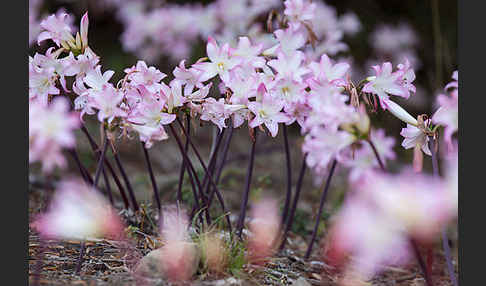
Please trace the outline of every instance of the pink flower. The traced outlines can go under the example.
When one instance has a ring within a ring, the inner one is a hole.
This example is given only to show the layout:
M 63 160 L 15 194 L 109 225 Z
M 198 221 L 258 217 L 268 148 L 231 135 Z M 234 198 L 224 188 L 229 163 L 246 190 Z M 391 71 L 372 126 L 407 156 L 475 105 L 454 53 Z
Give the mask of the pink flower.
M 71 29 L 70 24 L 65 22 L 68 21 L 69 17 L 68 13 L 59 13 L 59 15 L 52 14 L 42 21 L 41 21 L 40 25 L 45 31 L 41 32 L 38 36 L 38 45 L 43 41 L 48 39 L 52 39 L 56 44 L 59 48 L 61 46 L 61 42 L 69 41 L 73 41 L 74 39 L 71 33 Z
M 31 63 L 29 65 L 29 98 L 31 101 L 33 100 L 47 106 L 48 100 L 49 95 L 56 95 L 60 93 L 60 90 L 56 86 L 57 75 L 55 74 L 55 70 L 53 67 L 47 68 L 41 68 Z
M 76 180 L 67 180 L 60 183 L 49 205 L 48 211 L 38 216 L 32 224 L 35 229 L 40 232 L 41 236 L 50 239 L 75 239 L 84 240 L 88 238 L 106 237 L 107 238 L 120 238 L 123 234 L 123 225 L 115 210 L 111 208 L 110 204 L 95 190 L 86 186 L 83 182 Z
M 209 96 L 202 104 L 202 108 L 201 115 L 200 119 L 206 121 L 210 121 L 214 124 L 217 125 L 221 132 L 222 128 L 226 128 L 225 120 L 230 116 L 232 112 L 229 108 L 229 105 L 225 104 L 224 99 L 220 97 L 219 101 Z
M 195 271 L 197 266 L 196 262 L 197 258 L 197 252 L 196 245 L 192 241 L 188 233 L 189 221 L 186 213 L 175 206 L 168 206 L 163 209 L 161 216 L 162 220 L 161 227 L 161 236 L 165 245 L 161 249 L 160 262 L 165 275 L 172 281 L 184 281 L 189 280 Z
M 283 102 L 275 98 L 271 93 L 267 92 L 265 87 L 262 83 L 259 88 L 259 93 L 261 97 L 261 101 L 248 102 L 248 108 L 255 116 L 251 122 L 249 122 L 249 127 L 254 128 L 263 124 L 267 127 L 272 137 L 276 136 L 278 132 L 278 124 L 283 122 L 287 122 L 289 119 L 287 115 L 281 111 L 283 107 Z
M 263 67 L 266 62 L 264 58 L 260 56 L 263 48 L 263 44 L 252 45 L 248 37 L 239 37 L 238 46 L 233 52 L 233 57 L 240 57 L 244 63 L 248 64 L 254 67 Z
M 280 52 L 284 53 L 286 55 L 290 55 L 296 51 L 304 46 L 307 40 L 307 32 L 299 22 L 290 22 L 288 29 L 279 29 L 274 32 L 275 36 L 279 43 L 264 51 L 264 55 L 274 55 Z
M 334 159 L 339 159 L 342 152 L 355 141 L 355 137 L 345 131 L 336 130 L 322 127 L 314 127 L 305 137 L 302 147 L 303 153 L 307 154 L 306 161 L 307 165 L 314 170 L 315 173 L 320 174 L 324 174 L 327 170 L 329 163 Z
M 356 183 L 370 172 L 380 166 L 371 147 L 367 142 L 362 142 L 361 147 L 357 150 L 348 149 L 346 156 L 341 156 L 342 160 L 340 162 L 344 165 L 351 168 L 349 176 L 350 181 Z M 396 158 L 395 152 L 393 150 L 395 143 L 395 139 L 392 137 L 386 137 L 384 129 L 377 129 L 379 130 L 372 129 L 370 133 L 370 140 L 373 142 L 382 161 L 386 165 L 387 160 L 392 160 Z
M 357 197 L 352 196 L 347 199 L 337 215 L 333 219 L 329 235 L 328 247 L 325 258 L 333 264 L 341 265 L 347 255 L 351 255 L 353 259 L 347 267 L 346 276 L 350 275 L 355 276 L 361 280 L 365 281 L 371 279 L 375 274 L 384 270 L 382 265 L 401 265 L 408 261 L 411 257 L 411 250 L 409 246 L 409 241 L 405 234 L 392 218 L 385 216 L 374 208 L 372 205 Z
M 289 17 L 293 21 L 308 21 L 313 19 L 315 15 L 316 4 L 310 1 L 306 0 L 286 0 L 284 3 L 285 7 L 284 14 Z
M 202 71 L 202 74 L 200 80 L 204 82 L 205 81 L 212 78 L 217 75 L 219 75 L 224 83 L 229 80 L 229 71 L 241 63 L 241 58 L 233 56 L 232 52 L 228 43 L 225 44 L 220 48 L 216 42 L 212 37 L 208 37 L 207 54 L 210 62 L 203 62 L 192 65 L 195 68 Z
M 270 67 L 274 68 L 277 72 L 277 76 L 276 76 L 275 80 L 279 80 L 285 78 L 293 80 L 300 83 L 303 80 L 302 77 L 310 72 L 306 67 L 302 66 L 302 63 L 304 59 L 304 55 L 301 51 L 297 51 L 288 56 L 282 53 L 278 53 L 278 59 L 271 60 L 267 63 Z
M 138 61 L 136 65 L 130 68 L 124 70 L 128 78 L 131 82 L 131 84 L 135 86 L 140 85 L 144 85 L 146 89 L 153 93 L 157 92 L 161 87 L 160 81 L 167 76 L 154 67 L 147 67 L 147 64 L 143 61 Z
M 184 95 L 188 95 L 188 94 L 192 93 L 195 87 L 200 88 L 204 86 L 200 79 L 202 72 L 192 67 L 188 69 L 185 66 L 185 60 L 182 60 L 179 65 L 174 68 L 173 74 L 176 80 L 180 81 L 181 83 L 185 85 L 184 90 Z
M 404 138 L 402 145 L 405 149 L 415 148 L 420 149 L 427 155 L 431 156 L 431 152 L 428 146 L 429 139 L 427 135 L 423 131 L 417 127 L 409 124 L 407 124 L 407 127 L 402 129 L 401 134 Z
M 276 240 L 278 237 L 280 226 L 280 218 L 278 212 L 277 200 L 264 199 L 254 204 L 251 210 L 251 220 L 249 224 L 250 235 L 248 241 L 249 261 L 258 264 L 263 264 L 265 260 L 272 256 L 275 250 Z
M 62 97 L 56 98 L 46 107 L 39 105 L 31 104 L 29 110 L 29 137 L 34 137 L 36 146 L 43 146 L 51 144 L 57 144 L 63 147 L 73 147 L 75 144 L 74 130 L 79 127 L 79 121 L 75 113 L 70 113 L 70 106 L 67 100 Z
M 98 65 L 93 69 L 88 71 L 83 79 L 84 83 L 96 91 L 101 91 L 104 87 L 104 86 L 109 84 L 109 82 L 108 82 L 113 75 L 114 71 L 109 70 L 105 72 L 102 75 L 101 71 L 101 67 L 102 66 Z
M 168 138 L 163 126 L 169 124 L 175 120 L 176 116 L 175 114 L 170 114 L 162 111 L 166 105 L 164 99 L 157 99 L 146 94 L 145 94 L 144 99 L 137 106 L 127 118 L 127 121 L 131 123 L 131 127 L 140 134 L 140 140 L 145 143 L 146 147 L 150 148 L 154 141 L 160 141 Z M 140 88 L 144 88 L 142 85 Z
M 360 21 L 356 14 L 352 12 L 347 13 L 340 16 L 338 22 L 339 26 L 343 31 L 344 33 L 348 34 L 353 35 L 357 33 L 361 30 L 362 26 Z
M 442 94 L 438 95 L 437 100 L 437 104 L 439 105 L 439 109 L 436 111 L 432 117 L 432 123 L 441 125 L 445 127 L 444 132 L 444 139 L 446 143 L 450 150 L 452 150 L 452 136 L 458 129 L 458 83 L 457 81 L 458 75 L 456 70 L 453 75 L 454 81 L 446 85 L 445 90 L 453 88 L 453 90 L 449 92 L 449 95 Z
M 111 123 L 115 117 L 124 117 L 127 115 L 126 111 L 120 108 L 119 106 L 124 96 L 122 92 L 117 90 L 109 85 L 103 85 L 102 90 L 96 91 L 92 91 L 89 96 L 93 99 L 88 102 L 90 108 L 98 109 L 98 120 L 102 123 L 106 118 L 108 121 L 108 123 Z
M 397 71 L 392 73 L 392 66 L 390 62 L 385 62 L 381 67 L 377 65 L 372 67 L 376 71 L 376 76 L 368 78 L 368 83 L 363 87 L 362 91 L 375 94 L 379 97 L 382 108 L 386 109 L 386 105 L 385 101 L 389 99 L 389 94 L 399 96 L 406 98 L 410 97 L 409 89 L 413 89 L 410 80 L 413 80 L 414 76 L 412 77 L 409 69 L 405 69 L 406 65 L 401 66 L 402 68 Z
M 349 119 L 355 112 L 354 108 L 346 103 L 348 96 L 341 93 L 342 89 L 335 86 L 327 82 L 319 82 L 311 78 L 308 82 L 311 89 L 307 101 L 312 110 L 304 125 L 304 132 L 314 126 L 320 126 L 324 125 L 332 129 L 337 129 L 341 124 Z
M 360 183 L 357 187 L 357 192 L 361 193 L 379 210 L 386 216 L 396 221 L 410 236 L 422 241 L 433 241 L 440 232 L 441 228 L 449 222 L 452 218 L 456 216 L 456 208 L 453 204 L 448 193 L 444 191 L 445 189 L 444 181 L 439 178 L 419 173 L 415 173 L 408 169 L 396 175 L 386 174 L 373 174 L 371 178 L 364 183 Z
M 309 65 L 309 67 L 312 71 L 314 76 L 320 80 L 324 80 L 328 82 L 337 86 L 342 86 L 346 85 L 346 81 L 345 76 L 350 67 L 349 63 L 338 63 L 333 65 L 330 58 L 324 53 L 321 57 L 320 63 L 312 62 Z
M 182 94 L 182 84 L 180 81 L 176 80 L 172 80 L 169 84 L 170 86 L 165 85 L 167 84 L 162 83 L 161 86 L 161 92 L 167 99 L 168 113 L 172 113 L 173 112 L 173 108 L 177 107 L 181 107 L 187 100 Z
M 76 79 L 84 77 L 90 71 L 95 70 L 99 61 L 99 57 L 90 49 L 86 48 L 83 54 L 79 54 L 76 58 L 71 60 L 66 68 L 65 74 L 68 76 L 72 76 L 76 75 Z M 111 73 L 105 73 L 107 76 Z

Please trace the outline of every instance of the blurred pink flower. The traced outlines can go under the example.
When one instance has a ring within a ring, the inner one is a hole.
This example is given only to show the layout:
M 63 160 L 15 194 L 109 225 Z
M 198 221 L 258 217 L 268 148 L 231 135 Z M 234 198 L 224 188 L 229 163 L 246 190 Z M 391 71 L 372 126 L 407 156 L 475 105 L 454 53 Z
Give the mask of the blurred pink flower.
M 66 98 L 56 98 L 47 106 L 40 104 L 33 103 L 29 104 L 29 162 L 41 161 L 44 172 L 50 172 L 56 166 L 63 167 L 67 164 L 61 152 L 62 148 L 70 148 L 75 146 L 74 130 L 79 127 L 79 121 L 78 116 L 75 112 L 70 112 L 69 104 Z
M 194 273 L 197 267 L 197 252 L 196 245 L 192 241 L 188 232 L 189 220 L 185 212 L 176 206 L 167 206 L 162 211 L 161 217 L 162 219 L 160 232 L 164 245 L 161 249 L 160 261 L 162 269 L 166 276 L 172 281 L 188 281 Z
M 436 100 L 439 108 L 432 117 L 432 123 L 441 125 L 445 127 L 444 132 L 444 140 L 448 146 L 449 150 L 452 150 L 452 136 L 458 129 L 458 116 L 459 118 L 458 109 L 458 78 L 458 74 L 456 70 L 453 75 L 453 81 L 446 85 L 445 90 L 452 89 L 448 95 L 442 94 L 438 95 Z
M 284 3 L 285 7 L 284 14 L 289 17 L 291 21 L 308 21 L 313 19 L 315 15 L 316 4 L 312 3 L 312 1 L 304 0 L 286 0 Z
M 99 237 L 120 239 L 123 234 L 123 225 L 115 210 L 111 208 L 110 204 L 96 190 L 86 186 L 83 182 L 76 180 L 65 180 L 60 183 L 49 205 L 48 211 L 38 216 L 31 225 L 44 237 L 50 239 L 77 239 L 84 240 L 90 238 L 99 238 Z
M 274 254 L 276 244 L 280 228 L 280 218 L 278 212 L 277 200 L 264 199 L 253 204 L 251 211 L 251 220 L 249 226 L 250 234 L 248 240 L 249 261 L 258 264 L 262 264 Z

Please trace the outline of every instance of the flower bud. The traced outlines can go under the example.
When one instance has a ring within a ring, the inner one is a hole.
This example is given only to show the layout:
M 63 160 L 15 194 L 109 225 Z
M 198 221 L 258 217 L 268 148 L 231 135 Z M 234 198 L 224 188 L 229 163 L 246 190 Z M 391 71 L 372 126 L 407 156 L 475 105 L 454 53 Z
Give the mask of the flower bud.
M 388 110 L 395 116 L 406 123 L 416 126 L 418 125 L 418 121 L 412 116 L 404 109 L 401 106 L 390 100 L 387 100 L 383 102 L 385 102 L 387 106 L 387 110 Z

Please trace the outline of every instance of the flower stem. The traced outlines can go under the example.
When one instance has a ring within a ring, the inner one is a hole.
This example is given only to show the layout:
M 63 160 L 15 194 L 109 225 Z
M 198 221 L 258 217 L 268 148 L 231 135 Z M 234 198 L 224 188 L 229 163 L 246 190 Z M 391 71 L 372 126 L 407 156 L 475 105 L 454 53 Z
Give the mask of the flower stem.
M 118 152 L 112 149 L 112 152 L 114 156 L 116 164 L 117 164 L 118 168 L 119 169 L 128 191 L 132 204 L 133 208 L 135 212 L 139 210 L 139 207 L 131 185 L 127 175 L 119 157 Z
M 248 202 L 251 181 L 253 169 L 256 143 L 258 135 L 258 129 L 254 127 L 254 139 L 252 143 L 250 151 L 250 155 L 245 182 L 245 190 L 242 202 L 241 200 L 240 213 L 236 229 L 236 232 L 241 240 L 242 231 L 244 224 L 245 217 L 246 213 L 246 209 Z
M 161 204 L 158 190 L 155 178 L 150 160 L 149 154 L 147 149 L 142 141 L 140 141 L 141 144 L 144 152 L 144 156 L 146 161 L 152 185 L 154 194 L 159 212 L 161 209 Z
M 279 250 L 283 249 L 286 243 L 288 233 L 292 227 L 294 219 L 298 201 L 300 196 L 301 188 L 306 169 L 307 166 L 306 161 L 306 154 L 303 159 L 301 168 L 299 174 L 298 180 L 297 182 L 295 196 L 290 210 L 290 214 L 287 217 L 285 224 L 284 223 L 285 228 L 284 233 L 282 237 L 282 241 Z
M 419 265 L 421 269 L 425 279 L 427 286 L 433 286 L 433 283 L 424 261 L 421 255 L 416 242 L 412 239 L 411 238 L 410 242 L 415 255 L 417 259 Z
M 313 234 L 305 255 L 305 259 L 309 259 L 312 249 L 313 245 L 316 239 L 319 225 L 321 216 L 326 198 L 333 174 L 334 174 L 335 168 L 337 164 L 337 160 L 335 158 L 332 163 L 330 171 L 328 175 L 324 189 L 322 193 L 319 208 L 319 210 L 317 214 L 316 222 L 314 226 Z
M 87 184 L 91 185 L 93 184 L 93 181 L 90 175 L 87 171 L 85 167 L 83 166 L 75 149 L 69 149 L 68 152 L 70 153 L 77 165 L 81 174 L 81 175 Z
M 214 151 L 211 157 L 209 167 L 211 175 L 214 175 L 215 171 L 215 167 L 220 146 L 221 146 L 221 142 L 224 134 L 220 133 L 217 138 L 216 141 Z M 215 189 L 213 188 L 212 187 L 210 193 L 209 190 L 211 185 L 206 181 L 208 183 L 207 186 L 206 193 L 210 194 L 209 195 L 208 204 L 208 208 L 210 208 L 212 201 L 214 197 Z M 210 176 L 205 176 L 205 180 L 206 179 Z
M 376 147 L 373 142 L 369 139 L 365 140 L 369 143 L 372 149 L 379 164 L 382 171 L 385 171 L 385 166 L 378 152 Z
M 93 183 L 93 187 L 96 188 L 98 184 L 98 183 L 101 173 L 104 164 L 103 163 L 106 152 L 108 145 L 108 138 L 109 137 L 105 136 L 103 146 L 102 152 L 99 158 L 96 171 L 95 174 L 95 178 Z
M 284 144 L 286 160 L 287 180 L 287 190 L 285 202 L 283 211 L 282 220 L 282 225 L 286 222 L 288 214 L 290 202 L 292 194 L 292 183 L 291 162 L 291 158 L 289 149 L 289 145 L 287 131 L 287 126 L 284 122 L 283 125 L 283 130 Z
M 103 167 L 102 172 L 104 178 L 105 186 L 107 190 L 107 192 L 110 202 L 112 206 L 114 205 L 114 201 L 113 198 L 111 186 L 107 175 L 105 170 Z
M 122 185 L 111 164 L 105 156 L 104 161 L 104 162 L 113 178 L 119 190 L 120 194 L 122 197 L 124 203 L 125 209 L 129 209 L 129 203 L 126 195 L 125 190 Z M 89 133 L 84 124 L 82 124 L 81 129 L 86 136 L 94 153 L 99 157 L 101 152 L 97 144 Z
M 205 172 L 209 179 L 209 181 L 213 187 L 216 193 L 222 209 L 223 213 L 226 213 L 226 209 L 225 206 L 224 201 L 220 192 L 216 184 L 215 183 L 211 174 L 208 170 L 202 158 L 197 149 L 190 138 L 186 136 L 189 141 L 189 143 L 192 148 Z M 232 229 L 231 224 L 229 217 L 230 216 L 226 216 L 227 223 L 230 230 Z M 185 135 L 185 131 L 181 122 L 178 117 L 176 120 L 181 127 Z M 206 200 L 205 204 L 207 208 L 208 202 Z M 209 209 L 206 210 L 208 214 L 209 216 Z M 171 128 L 173 128 L 171 124 Z
M 75 275 L 79 275 L 81 269 L 82 263 L 84 259 L 85 246 L 85 242 L 83 241 L 80 246 L 80 251 L 76 267 L 75 271 Z
M 199 190 L 200 195 L 203 195 L 200 181 L 195 170 L 193 165 L 189 158 L 187 153 L 184 150 L 180 139 L 176 131 L 172 125 L 172 124 L 167 125 L 169 126 L 170 130 L 176 141 L 180 151 L 183 157 L 183 161 L 185 162 L 186 167 L 188 167 L 188 173 L 191 179 L 191 183 L 193 187 L 193 192 L 195 200 L 196 212 L 199 210 L 199 200 L 195 186 L 196 185 L 197 185 L 197 190 Z M 205 196 L 201 196 L 201 201 L 202 199 L 203 207 L 206 203 Z M 206 208 L 206 217 L 209 216 L 208 210 Z M 197 183 L 194 186 L 193 182 Z M 186 136 L 186 138 L 190 138 L 187 135 Z M 192 171 L 192 175 L 191 177 L 191 173 Z
M 444 226 L 441 231 L 441 238 L 446 260 L 448 270 L 451 281 L 454 286 L 458 286 L 458 284 L 452 260 L 451 250 L 448 242 L 449 240 L 447 234 L 447 230 Z M 432 154 L 432 163 L 434 176 L 439 176 L 439 168 L 437 155 L 438 147 L 438 142 L 434 137 L 429 137 L 430 139 L 429 144 L 429 148 Z
M 229 133 L 226 138 L 223 149 L 223 155 L 220 161 L 219 165 L 217 169 L 216 176 L 216 182 L 214 183 L 218 184 L 220 179 L 221 174 L 224 166 L 225 165 L 228 152 L 233 133 L 234 129 L 232 126 L 232 124 L 230 121 L 230 126 L 228 127 L 229 131 Z
M 180 172 L 179 179 L 177 194 L 177 200 L 178 202 L 182 202 L 182 187 L 185 171 L 186 167 L 185 164 L 185 160 L 183 160 L 181 166 Z M 190 136 L 190 116 L 188 116 L 186 117 L 187 121 L 186 124 L 187 132 L 187 136 Z M 189 142 L 187 138 L 186 139 L 184 149 L 186 154 L 188 152 L 189 144 Z

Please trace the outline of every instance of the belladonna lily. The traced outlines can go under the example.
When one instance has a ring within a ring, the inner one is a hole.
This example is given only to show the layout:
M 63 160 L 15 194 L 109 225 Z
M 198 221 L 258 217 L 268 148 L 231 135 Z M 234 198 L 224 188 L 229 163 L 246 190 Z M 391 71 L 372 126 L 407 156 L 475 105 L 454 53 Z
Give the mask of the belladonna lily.
M 74 42 L 75 40 L 71 33 L 71 27 L 67 22 L 69 15 L 65 13 L 61 13 L 58 15 L 52 14 L 42 21 L 39 25 L 45 30 L 38 35 L 38 44 L 47 39 L 51 39 L 55 42 L 58 47 L 60 47 L 62 42 L 68 42 L 66 41 Z
M 102 66 L 98 65 L 94 69 L 87 72 L 86 75 L 83 79 L 84 83 L 90 87 L 91 88 L 98 91 L 103 89 L 103 86 L 108 84 L 108 82 L 114 74 L 114 71 L 110 70 L 107 71 L 103 73 L 101 71 L 101 67 Z
M 333 64 L 330 58 L 326 54 L 322 54 L 321 58 L 319 63 L 315 62 L 310 62 L 309 67 L 312 71 L 314 76 L 320 80 L 326 80 L 332 84 L 338 86 L 342 86 L 346 85 L 345 76 L 346 72 L 349 70 L 350 66 L 348 63 L 339 63 Z
M 411 83 L 416 76 L 412 76 L 413 70 L 411 71 L 407 62 L 403 65 L 396 71 L 392 73 L 392 65 L 390 62 L 386 62 L 381 65 L 372 66 L 376 73 L 376 75 L 368 78 L 368 83 L 363 87 L 362 91 L 365 92 L 375 94 L 379 97 L 381 106 L 384 109 L 388 108 L 384 101 L 389 100 L 389 95 L 393 95 L 402 97 L 409 98 L 410 94 L 410 90 L 414 91 L 415 87 Z
M 207 54 L 210 62 L 203 62 L 194 64 L 193 67 L 197 69 L 202 71 L 202 74 L 200 80 L 205 81 L 212 78 L 217 75 L 219 75 L 223 82 L 227 82 L 229 79 L 229 71 L 242 62 L 242 58 L 233 56 L 231 49 L 229 44 L 225 44 L 221 47 L 219 47 L 215 40 L 211 37 L 209 37 L 207 47 Z
M 90 95 L 92 99 L 88 103 L 90 108 L 94 108 L 98 109 L 98 120 L 103 123 L 104 119 L 108 119 L 108 123 L 111 123 L 115 117 L 123 117 L 127 115 L 126 111 L 120 108 L 119 106 L 124 96 L 122 92 L 116 89 L 110 85 L 105 85 L 102 90 L 98 91 L 93 91 Z
M 278 124 L 283 122 L 287 122 L 289 119 L 287 115 L 281 111 L 284 105 L 281 100 L 277 99 L 268 92 L 263 84 L 261 84 L 258 89 L 258 93 L 259 93 L 261 97 L 261 101 L 256 101 L 248 103 L 248 108 L 255 116 L 251 122 L 249 122 L 249 127 L 254 128 L 263 124 L 267 127 L 272 137 L 276 136 L 278 132 Z

